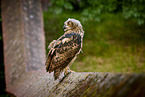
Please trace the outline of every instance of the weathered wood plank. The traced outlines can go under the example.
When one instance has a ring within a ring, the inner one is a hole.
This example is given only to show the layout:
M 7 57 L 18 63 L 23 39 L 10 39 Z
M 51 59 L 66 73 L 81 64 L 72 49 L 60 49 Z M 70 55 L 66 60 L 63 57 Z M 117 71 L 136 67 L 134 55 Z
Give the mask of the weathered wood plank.
M 58 81 L 54 81 L 52 72 L 51 74 L 44 72 L 35 71 L 33 72 L 29 72 L 27 73 L 22 77 L 17 80 L 7 88 L 7 92 L 8 91 L 18 97 L 44 97 L 44 96 L 49 97 L 85 97 L 83 96 L 90 97 L 96 96 L 99 97 L 144 97 L 145 93 L 145 85 L 144 83 L 145 79 L 145 75 L 143 74 L 131 74 L 111 73 L 98 73 L 94 72 L 90 73 L 85 72 L 77 73 L 72 73 L 66 76 L 63 81 L 57 80 Z M 63 77 L 63 73 L 61 76 L 61 80 Z

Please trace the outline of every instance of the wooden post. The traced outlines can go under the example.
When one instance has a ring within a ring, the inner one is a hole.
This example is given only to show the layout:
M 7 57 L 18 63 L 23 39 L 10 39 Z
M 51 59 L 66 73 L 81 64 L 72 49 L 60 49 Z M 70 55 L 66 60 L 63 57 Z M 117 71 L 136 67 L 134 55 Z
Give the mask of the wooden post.
M 13 81 L 14 81 L 20 77 L 26 72 L 34 70 L 44 70 L 45 54 L 45 41 L 43 27 L 42 11 L 41 6 L 41 1 L 39 0 L 2 0 L 2 25 L 3 29 L 4 47 L 4 59 L 5 67 L 6 83 L 7 85 L 13 83 Z

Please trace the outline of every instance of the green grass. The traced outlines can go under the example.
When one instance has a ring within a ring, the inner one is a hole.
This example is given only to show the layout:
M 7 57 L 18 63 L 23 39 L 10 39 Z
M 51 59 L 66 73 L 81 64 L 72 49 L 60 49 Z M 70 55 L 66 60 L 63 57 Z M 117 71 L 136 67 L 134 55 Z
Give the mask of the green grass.
M 46 47 L 53 40 L 58 38 L 64 33 L 63 30 L 63 22 L 69 18 L 75 18 L 81 21 L 85 32 L 84 40 L 83 45 L 83 53 L 80 53 L 78 57 L 70 68 L 75 71 L 82 72 L 139 72 L 145 72 L 145 29 L 143 24 L 143 26 L 139 26 L 130 20 L 125 20 L 122 16 L 121 14 L 103 14 L 101 18 L 103 19 L 100 23 L 93 21 L 88 21 L 82 22 L 82 17 L 78 14 L 80 13 L 64 13 L 60 15 L 53 15 L 50 13 L 45 12 L 44 15 L 44 23 L 46 38 Z M 47 52 L 48 54 L 48 49 Z

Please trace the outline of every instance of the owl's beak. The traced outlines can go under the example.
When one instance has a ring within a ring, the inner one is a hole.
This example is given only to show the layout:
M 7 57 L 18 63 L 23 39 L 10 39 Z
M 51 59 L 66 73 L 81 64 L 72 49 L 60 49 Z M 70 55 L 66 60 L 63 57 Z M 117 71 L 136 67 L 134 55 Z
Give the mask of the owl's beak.
M 65 32 L 67 30 L 64 24 L 63 28 Z
M 66 29 L 65 25 L 64 24 L 63 29 Z

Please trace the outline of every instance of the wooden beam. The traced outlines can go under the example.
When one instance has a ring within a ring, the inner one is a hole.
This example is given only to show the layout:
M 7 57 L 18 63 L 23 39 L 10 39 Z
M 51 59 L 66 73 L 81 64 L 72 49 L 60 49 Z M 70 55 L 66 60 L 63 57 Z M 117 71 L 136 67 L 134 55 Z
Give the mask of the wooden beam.
M 143 74 L 131 74 L 111 73 L 102 73 L 90 72 L 72 73 L 63 78 L 63 73 L 61 76 L 62 81 L 60 80 L 58 80 L 54 81 L 53 77 L 53 73 L 50 74 L 45 72 L 35 71 L 33 72 L 29 72 L 27 73 L 22 77 L 17 80 L 12 84 L 7 87 L 7 91 L 18 97 L 25 97 L 23 96 L 30 97 L 144 97 L 145 93 L 145 85 L 144 83 L 145 79 L 145 75 Z

